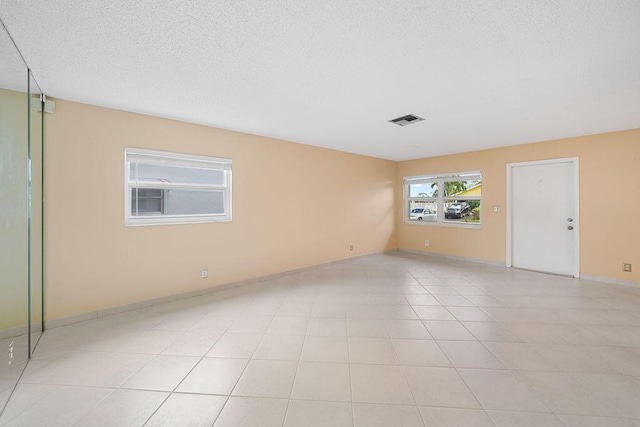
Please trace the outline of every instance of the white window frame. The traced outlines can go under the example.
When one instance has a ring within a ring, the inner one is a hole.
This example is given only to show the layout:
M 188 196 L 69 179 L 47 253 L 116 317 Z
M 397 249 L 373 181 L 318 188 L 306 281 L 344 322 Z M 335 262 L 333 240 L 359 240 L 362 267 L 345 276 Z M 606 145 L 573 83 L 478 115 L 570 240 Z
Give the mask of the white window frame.
M 228 222 L 232 220 L 232 160 L 230 159 L 175 153 L 126 147 L 124 151 L 124 222 L 125 226 L 196 223 L 219 222 Z M 223 171 L 223 184 L 204 183 L 184 184 L 162 182 L 154 183 L 146 183 L 140 188 L 144 188 L 168 190 L 172 189 L 189 190 L 222 191 L 223 195 L 224 212 L 220 214 L 147 215 L 143 216 L 131 216 L 131 191 L 137 187 L 136 183 L 130 183 L 130 164 L 134 162 L 170 166 L 195 167 L 202 169 L 210 169 Z
M 453 181 L 459 181 L 480 180 L 482 183 L 482 171 L 470 171 L 468 172 L 450 173 L 429 175 L 404 177 L 403 212 L 404 223 L 412 225 L 435 226 L 440 226 L 460 228 L 469 228 L 478 229 L 482 227 L 483 209 L 482 196 L 465 196 L 464 200 L 476 200 L 480 201 L 480 222 L 476 223 L 462 222 L 458 222 L 445 219 L 444 212 L 444 203 L 456 200 L 456 197 L 444 196 L 444 182 Z M 410 219 L 410 208 L 411 202 L 435 202 L 437 203 L 437 210 L 436 221 L 422 221 Z M 421 184 L 422 183 L 438 183 L 438 193 L 437 197 L 410 197 L 410 192 L 409 185 Z

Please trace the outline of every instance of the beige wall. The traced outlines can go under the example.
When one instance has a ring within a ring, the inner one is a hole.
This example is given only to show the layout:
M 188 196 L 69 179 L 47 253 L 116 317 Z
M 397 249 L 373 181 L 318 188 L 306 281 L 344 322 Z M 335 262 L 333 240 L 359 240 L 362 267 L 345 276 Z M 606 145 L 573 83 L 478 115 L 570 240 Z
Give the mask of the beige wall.
M 479 170 L 483 172 L 482 229 L 463 229 L 421 225 L 405 224 L 400 209 L 397 220 L 398 247 L 425 252 L 424 240 L 430 240 L 429 251 L 439 253 L 504 263 L 506 256 L 506 163 L 570 157 L 578 157 L 580 172 L 580 238 L 581 274 L 640 282 L 640 129 L 539 143 L 402 162 L 398 164 L 396 203 L 402 205 L 403 177 L 417 175 Z M 622 263 L 633 263 L 633 273 L 622 273 Z M 503 207 L 499 213 L 491 212 L 494 205 Z
M 272 139 L 58 100 L 55 113 L 46 116 L 46 266 L 46 319 L 52 320 L 62 317 L 329 262 L 397 247 L 394 212 L 396 163 Z M 233 158 L 233 222 L 219 223 L 124 227 L 124 176 L 123 163 L 125 147 L 131 147 Z M 199 271 L 204 268 L 209 269 L 209 279 L 201 280 Z
M 396 163 L 277 140 L 58 100 L 55 114 L 47 115 L 46 219 L 47 287 L 46 316 L 48 320 L 319 264 L 398 247 L 424 252 L 424 239 L 430 239 L 429 251 L 504 263 L 506 243 L 505 218 L 506 163 L 566 157 L 580 157 L 581 273 L 623 280 L 640 281 L 640 226 L 635 218 L 640 212 L 638 197 L 640 190 L 640 129 L 635 130 Z M 123 160 L 125 146 L 232 158 L 234 162 L 233 221 L 229 223 L 124 227 Z M 483 222 L 481 230 L 404 224 L 402 217 L 402 177 L 407 176 L 472 170 L 483 171 Z M 622 273 L 622 262 L 633 263 L 634 273 Z M 200 269 L 209 268 L 209 279 L 200 279 Z M 502 206 L 501 213 L 490 212 L 493 205 Z

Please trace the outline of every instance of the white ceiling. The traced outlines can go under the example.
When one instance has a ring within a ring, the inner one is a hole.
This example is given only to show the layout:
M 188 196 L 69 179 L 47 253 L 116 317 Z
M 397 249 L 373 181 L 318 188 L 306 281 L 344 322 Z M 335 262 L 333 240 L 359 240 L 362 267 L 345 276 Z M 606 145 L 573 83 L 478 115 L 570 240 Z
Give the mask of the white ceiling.
M 398 161 L 516 144 L 640 127 L 640 0 L 325 0 L 312 2 L 299 0 L 5 0 L 0 3 L 0 15 L 45 93 L 53 97 L 192 122 Z M 403 128 L 387 121 L 411 112 L 427 119 Z

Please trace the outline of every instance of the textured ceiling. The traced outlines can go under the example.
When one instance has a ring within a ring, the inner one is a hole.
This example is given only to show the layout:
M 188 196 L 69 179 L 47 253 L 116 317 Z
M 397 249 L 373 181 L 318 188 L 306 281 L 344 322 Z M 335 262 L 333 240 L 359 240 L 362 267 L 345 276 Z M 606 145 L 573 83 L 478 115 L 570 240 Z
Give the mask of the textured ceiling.
M 640 0 L 414 0 L 327 0 L 312 2 L 297 0 L 109 0 L 1 0 L 0 16 L 48 96 L 170 118 L 394 160 L 404 160 L 516 144 L 640 127 Z M 410 113 L 427 119 L 402 128 L 387 121 Z

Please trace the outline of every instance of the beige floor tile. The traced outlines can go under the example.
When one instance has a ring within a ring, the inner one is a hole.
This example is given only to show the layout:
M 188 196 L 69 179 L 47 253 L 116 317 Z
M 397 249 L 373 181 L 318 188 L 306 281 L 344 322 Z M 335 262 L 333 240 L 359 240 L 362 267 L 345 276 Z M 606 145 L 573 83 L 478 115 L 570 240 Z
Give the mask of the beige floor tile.
M 451 363 L 444 353 L 434 340 L 406 340 L 394 339 L 393 343 L 400 362 L 404 366 L 448 367 L 450 367 Z
M 457 291 L 453 288 L 451 286 L 443 285 L 437 285 L 425 284 L 424 286 L 426 290 L 430 292 L 430 294 L 438 296 L 439 295 L 452 295 L 454 296 L 459 295 Z
M 207 353 L 223 334 L 221 331 L 208 331 L 202 332 L 186 331 L 181 333 L 179 337 L 172 343 L 168 347 L 163 350 L 161 354 L 167 355 L 186 356 L 203 356 Z
M 217 342 L 206 355 L 207 357 L 228 358 L 250 358 L 259 344 L 262 338 L 261 334 L 227 333 L 217 341 Z
M 380 319 L 381 315 L 378 309 L 378 306 L 374 304 L 363 304 L 350 304 L 346 305 L 346 315 L 348 319 Z
M 386 338 L 389 336 L 385 324 L 381 319 L 354 318 L 349 318 L 347 321 L 347 333 L 349 337 L 378 338 Z
M 300 335 L 305 335 L 306 333 L 308 322 L 309 321 L 308 317 L 291 317 L 275 316 L 265 334 L 277 334 Z
M 265 335 L 255 351 L 252 357 L 254 359 L 287 360 L 296 361 L 300 358 L 304 337 L 295 335 Z
M 348 342 L 346 337 L 327 337 L 305 336 L 300 361 L 319 362 L 325 362 L 348 363 L 349 359 Z
M 50 357 L 40 357 L 30 361 L 21 379 L 22 383 L 68 385 L 81 385 L 101 387 L 117 387 L 121 385 L 130 377 L 152 360 L 154 356 L 147 354 L 135 354 L 92 352 L 72 352 L 68 353 L 58 353 Z
M 176 390 L 180 392 L 195 393 L 229 395 L 233 389 L 245 368 L 247 360 L 241 359 L 219 358 L 203 358 L 182 382 Z
M 311 318 L 309 322 L 306 334 L 313 336 L 336 336 L 347 337 L 347 332 L 346 319 L 335 319 L 315 318 Z
M 522 384 L 511 372 L 507 371 L 479 369 L 457 369 L 459 373 L 485 410 L 525 411 L 540 412 L 550 412 L 540 399 Z
M 456 320 L 461 321 L 482 321 L 484 322 L 493 320 L 488 314 L 478 307 L 467 307 L 451 306 L 447 307 L 448 311 L 454 316 Z M 448 320 L 446 319 L 438 319 L 441 320 Z
M 251 360 L 246 367 L 232 393 L 234 396 L 257 397 L 285 398 L 289 398 L 297 367 L 297 363 L 290 361 L 268 360 Z
M 566 427 L 636 427 L 640 426 L 640 420 L 635 420 L 635 421 L 623 418 L 592 417 L 588 416 L 572 415 L 558 415 L 558 418 L 563 422 Z
M 392 341 L 385 338 L 348 338 L 349 352 L 349 359 L 351 363 L 390 365 L 395 365 L 399 364 Z
M 169 395 L 168 393 L 151 391 L 129 390 L 116 390 L 102 401 L 77 423 L 74 425 L 79 426 L 93 427 L 121 425 L 142 425 L 164 401 Z
M 555 413 L 566 414 L 576 414 L 600 416 L 617 416 L 617 409 L 613 407 L 609 407 L 589 390 L 569 375 L 564 373 L 548 372 L 514 371 L 514 375 L 530 390 L 538 396 L 545 404 L 549 408 Z
M 475 305 L 466 298 L 460 295 L 436 295 L 436 299 L 445 307 L 472 307 Z
M 464 408 L 480 408 L 478 402 L 458 374 L 455 369 L 450 368 L 430 367 L 404 367 L 404 372 L 416 402 L 419 406 L 438 406 Z
M 79 386 L 64 386 L 29 384 L 19 384 L 0 418 L 1 424 L 10 423 L 9 425 L 18 426 L 57 425 L 61 426 L 73 425 L 112 393 L 115 389 Z
M 349 380 L 349 365 L 345 364 L 305 362 L 300 362 L 297 371 L 291 396 L 292 399 L 311 400 L 338 401 L 348 402 L 351 401 L 351 388 Z
M 419 319 L 410 305 L 379 305 L 378 308 L 380 315 L 383 319 Z
M 421 320 L 428 320 L 451 321 L 455 321 L 456 319 L 450 311 L 446 308 L 442 306 L 413 306 L 413 308 L 416 313 Z
M 539 354 L 550 361 L 564 372 L 589 373 L 616 373 L 606 361 L 600 358 L 596 354 L 588 352 L 589 348 L 584 346 L 549 344 L 532 344 L 531 347 Z
M 431 339 L 431 336 L 421 321 L 417 320 L 406 320 L 388 319 L 384 321 L 388 332 L 388 336 L 391 338 L 406 339 Z
M 440 306 L 442 305 L 435 296 L 431 295 L 405 295 L 405 298 L 411 306 Z
M 350 368 L 351 372 L 351 381 L 353 397 L 353 402 L 414 405 L 415 403 L 408 385 L 401 368 L 397 366 L 369 365 L 365 365 L 351 364 Z
M 483 410 L 475 409 L 444 408 L 432 407 L 425 407 L 423 406 L 419 408 L 423 420 L 426 427 L 454 426 L 467 427 L 493 427 L 494 425 Z
M 127 388 L 145 390 L 168 391 L 173 391 L 177 386 L 201 359 L 197 357 L 159 355 L 151 361 L 122 385 L 122 388 Z
M 366 404 L 364 403 L 353 403 L 353 418 L 355 427 L 385 427 L 390 426 L 413 427 L 422 427 L 424 426 L 421 420 L 420 415 L 416 406 L 400 405 Z
M 284 427 L 298 427 L 302 426 L 307 427 L 353 427 L 353 417 L 350 403 L 342 402 L 309 401 L 297 400 L 291 400 L 288 407 L 285 419 Z
M 640 379 L 628 376 L 621 375 L 617 374 L 572 374 L 571 376 L 590 391 L 606 403 L 609 407 L 616 408 L 616 414 L 609 413 L 608 416 L 617 416 L 629 418 L 640 419 Z
M 473 322 L 465 321 L 461 323 L 479 340 L 485 342 L 523 342 L 523 339 L 522 339 L 502 324 L 497 322 Z
M 346 310 L 344 304 L 338 304 L 320 303 L 314 302 L 312 309 L 311 316 L 313 318 L 346 318 Z
M 514 426 L 523 427 L 537 427 L 541 426 L 550 427 L 564 427 L 563 423 L 556 415 L 543 413 L 524 412 L 487 411 L 488 414 L 493 421 L 496 427 L 510 427 Z
M 275 316 L 282 316 L 305 317 L 309 317 L 311 313 L 312 309 L 312 302 L 289 302 L 285 301 L 281 306 Z M 313 300 L 313 295 L 310 299 Z
M 375 295 L 371 293 L 349 293 L 344 295 L 344 301 L 346 305 L 348 315 L 349 306 L 354 305 L 376 305 Z
M 460 322 L 454 321 L 422 321 L 431 335 L 437 340 L 467 340 L 474 341 L 476 340 L 475 336 L 464 327 Z
M 640 377 L 640 348 L 619 347 L 605 346 L 591 346 L 585 349 L 585 351 L 595 358 L 605 361 L 608 367 L 617 372 L 626 375 Z
M 246 397 L 230 397 L 215 423 L 213 427 L 282 427 L 287 409 L 288 401 L 285 399 L 277 399 Z
M 530 345 L 523 343 L 497 342 L 484 342 L 484 344 L 507 368 L 517 370 L 546 371 L 557 371 L 558 369 L 550 360 L 537 353 Z
M 227 331 L 229 333 L 242 333 L 263 334 L 268 328 L 273 320 L 273 316 L 242 316 L 236 320 L 233 325 L 231 325 Z
M 212 313 L 207 315 L 200 320 L 192 326 L 191 326 L 190 330 L 195 331 L 217 331 L 224 332 L 236 321 L 236 317 L 224 317 L 217 313 Z
M 459 368 L 476 368 L 499 369 L 506 369 L 502 362 L 491 353 L 482 343 L 474 341 L 437 341 L 437 343 L 446 355 L 454 367 Z
M 387 290 L 387 293 L 374 293 L 376 304 L 384 306 L 391 305 L 396 305 L 407 306 L 408 302 L 404 295 L 401 294 L 395 287 L 391 288 L 385 288 L 381 291 Z M 399 292 L 397 293 L 390 293 L 392 292 Z
M 209 427 L 213 424 L 227 400 L 227 396 L 222 396 L 195 394 L 173 393 L 153 415 L 145 425 L 145 427 Z
M 344 305 L 346 302 L 346 298 L 345 294 L 341 293 L 317 293 L 314 299 L 314 304 L 335 304 Z

